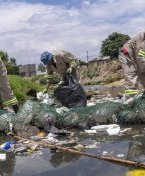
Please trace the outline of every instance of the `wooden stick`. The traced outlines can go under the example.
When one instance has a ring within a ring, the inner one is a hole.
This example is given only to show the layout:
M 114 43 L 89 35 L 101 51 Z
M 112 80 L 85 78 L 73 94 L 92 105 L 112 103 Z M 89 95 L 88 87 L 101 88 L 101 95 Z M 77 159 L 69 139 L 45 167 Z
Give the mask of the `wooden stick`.
M 17 136 L 15 136 L 13 137 L 19 140 L 26 140 L 34 143 L 37 144 L 41 145 L 45 147 L 54 148 L 60 151 L 71 153 L 82 156 L 84 156 L 97 159 L 102 160 L 108 161 L 116 164 L 121 165 L 133 167 L 138 168 L 144 168 L 145 170 L 145 164 L 134 161 L 126 160 L 112 157 L 106 156 L 99 156 L 92 154 L 81 152 L 68 148 L 60 147 L 54 144 L 46 144 L 43 142 L 34 141 L 29 139 L 24 138 Z

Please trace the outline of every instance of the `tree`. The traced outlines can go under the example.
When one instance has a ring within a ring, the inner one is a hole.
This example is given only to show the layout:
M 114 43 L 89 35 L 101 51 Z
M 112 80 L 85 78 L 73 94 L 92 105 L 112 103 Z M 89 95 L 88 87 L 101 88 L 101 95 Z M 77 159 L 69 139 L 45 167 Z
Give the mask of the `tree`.
M 5 63 L 9 61 L 9 57 L 7 53 L 8 52 L 0 51 L 0 56 L 1 58 L 4 62 Z
M 123 45 L 125 43 L 131 38 L 127 35 L 115 32 L 111 34 L 103 41 L 102 40 L 101 51 L 101 55 L 104 56 L 110 56 L 112 58 L 118 58 L 119 50 Z
M 46 68 L 41 62 L 38 66 L 38 71 L 45 72 L 46 70 Z
M 12 65 L 16 66 L 16 59 L 14 58 L 10 58 L 10 61 Z
M 6 67 L 7 71 L 8 74 L 15 75 L 19 75 L 19 69 L 16 63 L 16 59 L 14 58 L 10 58 L 9 60 L 9 57 L 7 53 L 8 52 L 0 51 L 0 56 Z
M 87 65 L 87 63 L 81 60 L 77 60 L 79 61 L 79 64 L 80 66 Z

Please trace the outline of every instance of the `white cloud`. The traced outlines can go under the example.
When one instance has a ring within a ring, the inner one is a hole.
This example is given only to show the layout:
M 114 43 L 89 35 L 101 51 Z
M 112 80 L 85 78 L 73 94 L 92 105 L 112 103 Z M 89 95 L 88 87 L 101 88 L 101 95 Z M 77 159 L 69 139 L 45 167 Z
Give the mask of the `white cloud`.
M 9 56 L 16 58 L 18 63 L 28 63 L 29 57 L 32 62 L 38 63 L 41 52 L 45 50 L 51 51 L 54 49 L 64 49 L 70 51 L 75 55 L 80 58 L 85 59 L 87 49 L 89 52 L 90 56 L 94 57 L 98 55 L 100 49 L 101 43 L 110 33 L 115 32 L 119 32 L 133 36 L 132 35 L 141 30 L 144 30 L 145 8 L 144 4 L 144 0 L 132 0 L 130 3 L 126 0 L 107 0 L 102 3 L 92 3 L 88 0 L 82 2 L 82 6 L 80 9 L 73 7 L 69 9 L 65 6 L 58 6 L 38 4 L 20 3 L 0 3 L 0 12 L 1 16 L 0 21 L 0 49 L 8 52 Z

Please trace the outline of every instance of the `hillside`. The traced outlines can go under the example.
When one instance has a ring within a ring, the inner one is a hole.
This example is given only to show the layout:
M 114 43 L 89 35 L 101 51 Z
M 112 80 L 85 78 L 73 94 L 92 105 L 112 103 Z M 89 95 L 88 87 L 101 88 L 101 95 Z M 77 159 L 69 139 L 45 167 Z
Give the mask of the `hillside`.
M 100 66 L 97 65 L 97 63 L 90 64 L 87 66 L 81 66 L 80 71 L 81 69 L 81 83 L 85 85 L 94 85 L 98 84 L 105 85 L 115 85 L 115 86 L 119 85 L 124 85 L 123 73 L 121 67 L 120 63 L 118 61 L 114 61 L 114 60 L 107 63 L 103 64 Z

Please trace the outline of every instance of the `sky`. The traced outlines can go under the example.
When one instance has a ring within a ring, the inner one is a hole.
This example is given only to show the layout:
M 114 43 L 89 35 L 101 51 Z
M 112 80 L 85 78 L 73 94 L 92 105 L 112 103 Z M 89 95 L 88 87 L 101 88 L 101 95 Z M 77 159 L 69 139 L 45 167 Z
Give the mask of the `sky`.
M 18 64 L 26 64 L 31 63 L 40 64 L 40 56 L 43 51 L 53 52 L 53 50 L 64 50 L 72 52 L 79 59 L 86 61 L 87 51 L 88 51 L 90 60 L 98 56 L 100 51 L 102 41 L 106 39 L 110 33 L 117 32 L 128 35 L 131 37 L 137 33 L 145 30 L 145 4 L 144 0 L 74 0 L 0 0 L 0 50 L 7 52 L 9 56 L 16 58 Z

